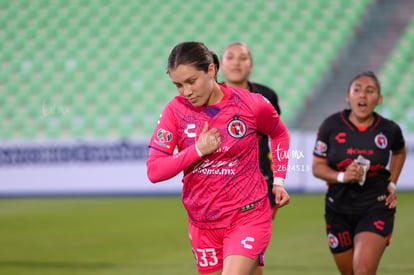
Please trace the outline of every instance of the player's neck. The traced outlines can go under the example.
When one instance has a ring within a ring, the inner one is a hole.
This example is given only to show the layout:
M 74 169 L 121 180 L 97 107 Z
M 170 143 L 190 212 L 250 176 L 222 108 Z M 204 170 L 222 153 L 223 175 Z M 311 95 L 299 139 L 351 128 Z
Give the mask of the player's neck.
M 224 92 L 223 92 L 218 84 L 215 84 L 213 88 L 213 90 L 209 99 L 207 105 L 214 105 L 219 103 L 224 96 Z
M 366 127 L 370 126 L 373 122 L 375 118 L 374 119 L 374 115 L 369 116 L 365 118 L 362 118 L 358 117 L 351 112 L 349 115 L 349 119 L 355 126 L 360 127 Z

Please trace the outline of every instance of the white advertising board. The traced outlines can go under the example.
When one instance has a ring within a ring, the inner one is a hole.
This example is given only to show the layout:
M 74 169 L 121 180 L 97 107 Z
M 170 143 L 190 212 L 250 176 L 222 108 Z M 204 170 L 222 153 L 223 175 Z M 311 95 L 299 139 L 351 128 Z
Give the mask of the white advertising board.
M 60 144 L 12 144 L 0 147 L 0 196 L 53 195 L 151 195 L 180 194 L 182 186 L 181 179 L 181 174 L 167 181 L 155 184 L 150 183 L 146 175 L 146 158 L 148 151 L 146 140 L 134 142 L 123 141 L 108 143 L 86 143 L 79 144 L 75 142 Z M 312 176 L 312 154 L 315 138 L 315 133 L 292 131 L 291 136 L 290 157 L 286 183 L 286 189 L 290 192 L 326 192 L 326 183 Z M 407 156 L 404 168 L 398 182 L 398 190 L 414 191 L 414 134 L 405 135 L 407 150 Z

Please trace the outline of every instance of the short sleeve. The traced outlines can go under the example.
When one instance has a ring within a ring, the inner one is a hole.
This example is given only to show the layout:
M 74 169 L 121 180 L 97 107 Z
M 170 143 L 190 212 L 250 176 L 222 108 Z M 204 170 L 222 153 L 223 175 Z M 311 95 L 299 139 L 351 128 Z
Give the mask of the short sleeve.
M 168 154 L 173 154 L 175 147 L 177 143 L 177 127 L 175 119 L 171 101 L 164 109 L 160 116 L 156 127 L 150 140 L 149 147 L 153 148 Z
M 321 125 L 319 129 L 318 130 L 315 145 L 313 151 L 313 155 L 320 158 L 327 158 L 329 146 L 328 147 L 329 141 L 329 129 L 327 120 L 325 120 Z
M 256 108 L 256 117 L 258 132 L 266 134 L 270 134 L 276 127 L 280 120 L 279 116 L 277 112 L 272 105 L 269 100 L 260 94 L 251 94 L 254 95 L 254 105 Z
M 401 128 L 396 124 L 394 122 L 395 127 L 394 134 L 394 140 L 392 145 L 391 148 L 392 151 L 397 151 L 401 149 L 405 146 L 405 141 L 402 132 Z

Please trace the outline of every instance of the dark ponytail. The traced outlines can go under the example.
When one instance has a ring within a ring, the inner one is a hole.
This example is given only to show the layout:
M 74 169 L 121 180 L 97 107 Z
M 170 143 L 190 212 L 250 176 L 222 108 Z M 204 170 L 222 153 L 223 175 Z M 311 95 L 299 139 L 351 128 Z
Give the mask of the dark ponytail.
M 183 42 L 175 46 L 171 52 L 168 59 L 167 72 L 168 74 L 172 70 L 176 69 L 180 65 L 192 65 L 198 70 L 203 71 L 207 73 L 210 64 L 214 64 L 215 70 L 215 78 L 217 82 L 217 76 L 219 69 L 219 59 L 217 55 L 213 52 L 208 49 L 202 42 L 190 41 L 192 42 Z

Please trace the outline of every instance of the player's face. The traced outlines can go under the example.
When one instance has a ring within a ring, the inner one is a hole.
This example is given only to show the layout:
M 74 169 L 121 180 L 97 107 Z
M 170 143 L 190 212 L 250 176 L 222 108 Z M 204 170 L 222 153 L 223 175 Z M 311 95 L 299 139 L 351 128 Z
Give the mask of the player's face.
M 234 45 L 227 48 L 223 54 L 220 66 L 226 80 L 226 82 L 241 83 L 247 80 L 249 75 L 252 71 L 253 67 L 250 54 L 248 48 L 243 45 Z
M 215 75 L 214 65 L 211 64 L 207 73 L 203 71 L 197 69 L 192 65 L 180 65 L 175 69 L 169 71 L 170 78 L 180 94 L 186 98 L 191 104 L 197 107 L 205 105 L 212 105 L 218 102 L 213 102 L 214 98 L 212 96 L 216 82 L 214 77 Z
M 351 85 L 346 97 L 347 102 L 350 104 L 351 110 L 353 115 L 360 120 L 369 119 L 373 114 L 375 107 L 382 102 L 382 96 L 379 91 L 378 87 L 375 81 L 371 77 L 365 76 L 361 76 L 354 81 Z

